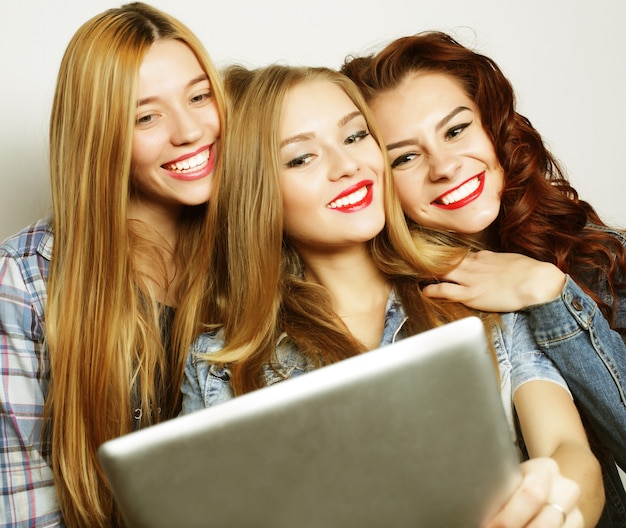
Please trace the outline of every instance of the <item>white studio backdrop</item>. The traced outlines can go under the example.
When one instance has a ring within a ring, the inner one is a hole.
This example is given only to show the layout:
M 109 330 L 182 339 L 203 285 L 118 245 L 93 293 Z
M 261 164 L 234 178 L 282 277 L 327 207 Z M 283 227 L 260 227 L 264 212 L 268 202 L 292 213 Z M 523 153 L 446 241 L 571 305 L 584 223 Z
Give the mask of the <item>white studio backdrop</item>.
M 181 19 L 201 38 L 219 68 L 235 62 L 257 67 L 272 62 L 339 67 L 346 55 L 370 51 L 394 38 L 431 29 L 448 31 L 463 43 L 494 58 L 515 86 L 520 110 L 537 127 L 556 156 L 565 164 L 570 179 L 582 198 L 590 202 L 608 223 L 626 228 L 626 183 L 621 155 L 626 152 L 624 125 L 626 121 L 626 29 L 626 0 L 363 0 L 359 2 L 336 0 L 150 0 L 152 4 Z M 67 42 L 82 23 L 103 10 L 121 5 L 125 0 L 0 0 L 0 12 L 3 22 L 0 37 L 0 240 L 50 212 L 50 203 L 47 168 L 47 141 L 48 121 L 57 70 Z
M 623 127 L 626 120 L 626 62 L 623 55 L 626 48 L 626 2 L 622 0 L 528 0 L 521 2 L 510 0 L 365 0 L 358 2 L 331 0 L 152 0 L 152 4 L 178 17 L 196 32 L 219 67 L 235 62 L 255 67 L 273 62 L 339 67 L 346 55 L 369 51 L 397 37 L 433 28 L 450 32 L 463 43 L 494 58 L 516 87 L 519 109 L 539 130 L 557 157 L 565 164 L 569 176 L 582 198 L 592 203 L 609 224 L 626 227 L 626 211 L 621 205 L 626 196 L 621 154 L 625 152 Z M 47 135 L 49 114 L 57 70 L 66 44 L 77 28 L 92 15 L 121 4 L 111 0 L 0 0 L 3 27 L 0 33 L 0 122 L 0 240 L 49 212 L 50 201 L 47 168 Z

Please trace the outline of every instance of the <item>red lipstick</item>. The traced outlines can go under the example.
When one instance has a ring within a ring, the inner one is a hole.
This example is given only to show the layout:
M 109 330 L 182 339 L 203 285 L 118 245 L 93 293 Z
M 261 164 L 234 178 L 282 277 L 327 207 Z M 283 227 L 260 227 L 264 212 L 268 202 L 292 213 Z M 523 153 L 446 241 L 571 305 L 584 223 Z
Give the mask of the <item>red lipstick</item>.
M 333 210 L 344 213 L 350 213 L 358 211 L 367 207 L 373 202 L 373 180 L 364 180 L 354 185 L 349 187 L 343 191 L 327 204 L 326 207 Z
M 456 187 L 444 193 L 431 202 L 431 205 L 448 210 L 455 210 L 463 207 L 477 199 L 483 193 L 485 182 L 485 171 L 468 179 Z M 452 201 L 453 197 L 451 195 L 460 190 L 464 195 L 459 199 Z

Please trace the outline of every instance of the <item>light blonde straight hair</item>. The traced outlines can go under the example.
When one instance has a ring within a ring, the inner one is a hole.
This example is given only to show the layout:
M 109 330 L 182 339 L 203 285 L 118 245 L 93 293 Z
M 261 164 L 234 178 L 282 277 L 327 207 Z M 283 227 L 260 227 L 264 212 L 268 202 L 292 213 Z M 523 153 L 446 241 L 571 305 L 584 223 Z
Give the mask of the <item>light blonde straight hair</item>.
M 236 65 L 225 71 L 226 94 L 232 106 L 229 116 L 229 127 L 224 140 L 224 177 L 218 182 L 209 215 L 218 229 L 206 232 L 208 240 L 204 247 L 212 270 L 202 318 L 208 329 L 223 328 L 226 338 L 222 352 L 210 354 L 210 361 L 230 365 L 232 386 L 237 395 L 263 386 L 262 367 L 271 363 L 278 339 L 284 331 L 316 365 L 327 364 L 361 352 L 365 349 L 350 333 L 333 311 L 328 293 L 319 285 L 304 280 L 304 264 L 289 239 L 283 232 L 283 206 L 279 174 L 279 122 L 287 91 L 300 84 L 320 80 L 332 82 L 345 92 L 365 118 L 370 132 L 380 146 L 380 136 L 371 113 L 358 89 L 346 76 L 329 69 L 272 65 L 252 72 Z M 398 293 L 409 318 L 406 326 L 408 333 L 416 333 L 474 313 L 462 305 L 430 300 L 422 295 L 419 287 L 422 281 L 430 280 L 451 268 L 467 251 L 422 237 L 412 238 L 394 189 L 387 158 L 384 182 L 386 228 L 368 244 L 372 258 Z
M 46 437 L 51 443 L 50 458 L 62 513 L 67 526 L 116 526 L 122 523 L 97 458 L 97 449 L 102 442 L 134 430 L 133 408 L 137 406 L 141 427 L 177 415 L 180 403 L 180 386 L 189 344 L 196 331 L 195 321 L 174 316 L 170 347 L 165 346 L 168 325 L 158 298 L 168 288 L 164 260 L 174 257 L 177 267 L 177 291 L 171 293 L 178 300 L 206 268 L 198 269 L 195 254 L 205 222 L 207 204 L 185 208 L 180 218 L 177 247 L 166 251 L 162 237 L 149 226 L 128 218 L 129 197 L 132 191 L 132 144 L 137 102 L 138 72 L 146 51 L 158 39 L 175 39 L 187 44 L 208 76 L 223 124 L 226 112 L 221 78 L 200 41 L 178 20 L 144 3 L 134 3 L 105 11 L 86 22 L 72 37 L 60 65 L 50 124 L 50 172 L 52 193 L 54 246 L 49 279 L 45 320 L 46 342 L 50 359 L 50 383 L 45 405 Z M 162 274 L 147 276 L 138 265 L 140 258 L 161 264 Z

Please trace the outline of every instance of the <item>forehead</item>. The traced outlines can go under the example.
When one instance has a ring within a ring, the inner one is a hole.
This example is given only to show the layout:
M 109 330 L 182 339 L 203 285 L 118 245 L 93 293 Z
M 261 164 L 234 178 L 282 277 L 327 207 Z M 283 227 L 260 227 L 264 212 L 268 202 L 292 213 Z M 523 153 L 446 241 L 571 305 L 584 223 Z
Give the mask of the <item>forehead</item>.
M 443 73 L 423 72 L 409 75 L 395 88 L 379 93 L 370 103 L 386 143 L 394 143 L 419 130 L 436 128 L 441 119 L 447 115 L 454 109 L 462 106 L 470 109 L 480 118 L 478 110 L 459 81 L 452 76 Z
M 340 87 L 331 81 L 323 79 L 316 79 L 303 82 L 289 89 L 285 97 L 281 114 L 281 135 L 285 136 L 307 130 L 313 131 L 317 128 L 332 125 L 337 125 L 338 121 L 348 113 L 353 112 L 357 109 L 356 105 Z
M 191 80 L 204 72 L 193 51 L 183 42 L 173 39 L 161 39 L 153 42 L 145 55 L 139 70 L 139 91 L 149 92 L 159 88 L 174 88 L 180 85 L 186 85 Z
M 457 104 L 462 103 L 467 106 L 473 103 L 461 83 L 457 79 L 450 75 L 442 73 L 424 72 L 409 75 L 396 87 L 379 93 L 371 102 L 371 106 L 376 113 L 385 110 L 391 110 L 400 111 L 401 109 L 414 108 L 420 109 L 424 112 L 428 112 L 432 107 L 444 104 Z

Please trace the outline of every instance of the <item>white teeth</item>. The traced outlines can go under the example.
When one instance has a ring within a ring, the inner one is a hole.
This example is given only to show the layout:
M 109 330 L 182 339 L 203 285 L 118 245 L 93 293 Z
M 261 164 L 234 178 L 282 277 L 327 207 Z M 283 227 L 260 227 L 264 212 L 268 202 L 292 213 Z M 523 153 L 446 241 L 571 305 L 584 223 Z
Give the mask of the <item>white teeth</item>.
M 182 172 L 190 170 L 199 168 L 207 163 L 209 158 L 209 149 L 208 149 L 190 158 L 177 162 L 163 165 L 164 168 L 171 171 L 178 172 Z
M 450 205 L 459 201 L 469 196 L 478 189 L 480 182 L 478 177 L 477 177 L 470 180 L 457 189 L 446 195 L 440 200 L 444 205 Z
M 350 205 L 354 205 L 364 199 L 367 194 L 367 188 L 368 187 L 364 186 L 349 195 L 345 196 L 334 201 L 327 205 L 327 207 L 332 209 L 345 207 Z

